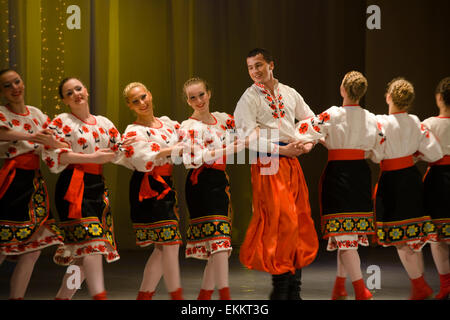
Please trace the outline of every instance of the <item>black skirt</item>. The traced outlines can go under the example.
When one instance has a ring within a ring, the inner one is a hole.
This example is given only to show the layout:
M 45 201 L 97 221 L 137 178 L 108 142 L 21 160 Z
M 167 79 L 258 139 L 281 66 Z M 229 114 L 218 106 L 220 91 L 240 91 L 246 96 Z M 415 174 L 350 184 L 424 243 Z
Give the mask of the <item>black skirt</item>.
M 371 172 L 366 160 L 339 160 L 337 161 L 329 161 L 322 176 L 320 189 L 322 220 L 322 230 L 324 238 L 332 236 L 353 234 L 362 235 L 374 234 L 373 207 L 372 195 Z
M 433 222 L 437 229 L 438 240 L 450 241 L 450 202 L 449 198 L 450 192 L 450 165 L 436 165 L 430 167 L 424 179 L 425 197 L 425 212 L 431 216 Z
M 15 168 L 15 176 L 2 198 L 0 198 L 0 253 L 7 255 L 16 255 L 41 249 L 45 247 L 62 243 L 62 238 L 52 216 L 50 209 L 46 185 L 44 180 L 39 170 L 27 170 Z M 44 232 L 45 228 L 49 232 Z
M 230 198 L 228 178 L 225 171 L 204 167 L 198 176 L 198 183 L 193 185 L 190 178 L 193 172 L 192 168 L 188 173 L 185 188 L 185 195 L 190 217 L 189 227 L 187 231 L 187 243 L 188 243 L 187 256 L 191 255 L 189 246 L 199 243 L 211 242 L 224 243 L 229 250 L 231 242 L 231 228 L 232 210 Z
M 431 220 L 430 216 L 426 214 L 424 204 L 424 188 L 421 175 L 416 166 L 412 166 L 404 169 L 389 171 L 382 172 L 378 183 L 375 206 L 378 242 L 383 245 L 394 245 L 404 243 L 413 242 L 418 243 L 415 249 L 420 249 L 428 240 L 436 236 L 436 229 Z
M 158 200 L 156 196 L 139 202 L 139 194 L 141 183 L 145 173 L 137 171 L 134 171 L 130 181 L 129 190 L 130 216 L 133 223 L 133 227 L 136 237 L 136 244 L 143 247 L 152 243 L 161 244 L 181 244 L 182 242 L 179 230 L 179 217 L 178 213 L 176 192 L 173 188 L 172 176 L 161 176 L 171 189 L 163 198 Z M 164 192 L 164 187 L 162 183 L 156 180 L 150 175 L 148 176 L 150 187 L 159 193 Z
M 83 179 L 84 183 L 84 189 L 82 201 L 82 210 L 80 219 L 75 219 L 69 218 L 69 202 L 64 199 L 73 174 L 73 169 L 65 169 L 60 175 L 56 183 L 55 198 L 55 203 L 59 217 L 58 225 L 64 238 L 64 246 L 58 249 L 54 257 L 54 261 L 58 264 L 63 265 L 68 265 L 73 263 L 75 259 L 94 254 L 103 254 L 107 262 L 117 261 L 120 257 L 117 250 L 114 232 L 113 218 L 110 208 L 108 191 L 105 185 L 103 176 L 94 174 L 84 173 Z

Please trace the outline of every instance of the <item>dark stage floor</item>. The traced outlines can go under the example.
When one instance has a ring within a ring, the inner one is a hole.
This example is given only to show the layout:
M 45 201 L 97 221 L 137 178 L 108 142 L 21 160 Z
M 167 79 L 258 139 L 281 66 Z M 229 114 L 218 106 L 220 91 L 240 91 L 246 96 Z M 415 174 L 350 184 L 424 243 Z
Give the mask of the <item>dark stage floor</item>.
M 360 249 L 361 263 L 364 279 L 369 278 L 375 274 L 366 272 L 371 264 L 379 267 L 381 276 L 380 289 L 371 289 L 375 300 L 404 300 L 409 297 L 410 289 L 410 283 L 394 248 L 369 247 Z M 111 264 L 104 262 L 105 282 L 109 300 L 134 300 L 138 291 L 145 263 L 151 251 L 152 250 L 120 251 L 121 259 Z M 336 253 L 325 252 L 322 248 L 313 264 L 303 269 L 302 286 L 302 298 L 306 300 L 329 300 L 336 272 Z M 266 273 L 248 270 L 241 265 L 238 258 L 238 250 L 234 249 L 230 261 L 230 289 L 233 300 L 266 300 L 271 290 L 271 277 Z M 52 262 L 52 256 L 54 249 L 49 248 L 44 250 L 37 263 L 25 298 L 35 300 L 52 300 L 58 290 L 65 268 L 58 266 Z M 181 273 L 185 299 L 196 299 L 199 289 L 205 261 L 181 258 Z M 425 278 L 436 293 L 439 289 L 439 279 L 431 257 L 430 250 L 428 246 L 424 249 L 425 271 Z M 8 299 L 9 285 L 9 279 L 15 264 L 5 261 L 0 267 L 0 300 Z M 153 299 L 167 300 L 168 296 L 162 280 Z M 74 297 L 75 300 L 91 299 L 84 283 Z M 351 282 L 347 279 L 347 289 L 350 299 L 354 298 Z M 215 294 L 212 299 L 218 299 Z

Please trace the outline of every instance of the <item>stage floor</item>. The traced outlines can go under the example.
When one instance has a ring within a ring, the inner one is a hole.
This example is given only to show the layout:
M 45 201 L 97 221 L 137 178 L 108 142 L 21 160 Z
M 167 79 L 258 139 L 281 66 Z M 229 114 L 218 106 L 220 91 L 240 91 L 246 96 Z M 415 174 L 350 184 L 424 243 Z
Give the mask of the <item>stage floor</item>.
M 379 267 L 381 276 L 380 289 L 372 289 L 374 300 L 407 300 L 410 293 L 410 282 L 394 248 L 370 247 L 359 249 L 361 260 L 361 265 L 365 281 L 375 274 L 366 272 L 370 265 L 375 265 Z M 121 259 L 111 264 L 104 262 L 105 284 L 109 300 L 135 300 L 140 284 L 143 268 L 152 249 L 140 250 L 120 251 Z M 267 300 L 271 289 L 271 276 L 265 273 L 244 268 L 239 261 L 238 250 L 234 249 L 230 258 L 230 271 L 229 275 L 231 296 L 233 300 Z M 336 252 L 327 252 L 321 249 L 315 261 L 309 266 L 303 269 L 302 284 L 302 298 L 306 300 L 329 300 L 336 273 Z M 52 256 L 54 249 L 48 248 L 43 251 L 35 267 L 25 299 L 32 300 L 53 300 L 66 269 L 53 263 Z M 185 299 L 196 299 L 200 286 L 205 261 L 186 259 L 181 255 L 180 261 L 182 282 Z M 433 289 L 436 295 L 439 290 L 439 278 L 433 263 L 429 246 L 424 248 L 425 278 Z M 0 300 L 8 299 L 9 289 L 9 280 L 15 264 L 5 261 L 0 267 Z M 162 280 L 154 297 L 155 300 L 165 300 L 170 299 Z M 74 295 L 74 300 L 80 300 L 91 299 L 84 282 L 82 288 Z M 347 282 L 347 290 L 349 294 L 349 300 L 354 299 L 353 290 L 349 279 Z M 217 292 L 212 297 L 217 300 Z M 321 243 L 321 247 L 325 248 L 325 243 Z

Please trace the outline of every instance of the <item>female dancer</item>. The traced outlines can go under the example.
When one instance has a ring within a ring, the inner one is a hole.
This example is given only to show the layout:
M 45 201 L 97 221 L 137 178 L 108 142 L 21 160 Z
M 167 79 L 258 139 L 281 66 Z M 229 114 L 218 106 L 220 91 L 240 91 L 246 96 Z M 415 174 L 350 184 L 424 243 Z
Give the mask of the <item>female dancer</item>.
M 53 260 L 58 264 L 65 265 L 75 264 L 80 266 L 83 275 L 86 279 L 91 296 L 96 300 L 106 299 L 103 276 L 102 255 L 109 262 L 119 260 L 113 229 L 113 221 L 109 205 L 108 194 L 102 174 L 102 164 L 114 160 L 120 138 L 120 134 L 111 121 L 104 117 L 90 114 L 88 100 L 88 91 L 81 81 L 75 78 L 66 78 L 60 83 L 59 93 L 64 103 L 68 105 L 71 113 L 63 113 L 55 117 L 49 126 L 61 140 L 67 144 L 66 148 L 44 151 L 44 158 L 48 166 L 53 173 L 61 173 L 56 184 L 55 203 L 61 221 L 59 225 L 64 236 L 64 245 L 58 248 Z M 67 287 L 67 273 L 55 299 L 70 299 L 75 291 Z
M 218 288 L 220 300 L 230 300 L 228 273 L 228 258 L 231 252 L 231 209 L 228 178 L 225 172 L 226 164 L 223 156 L 237 151 L 244 146 L 237 140 L 230 144 L 225 144 L 230 138 L 230 131 L 235 129 L 233 117 L 225 113 L 216 112 L 210 113 L 210 105 L 211 91 L 206 81 L 199 78 L 192 78 L 185 82 L 183 89 L 184 96 L 188 104 L 194 111 L 191 117 L 181 124 L 180 133 L 182 141 L 191 146 L 189 152 L 183 152 L 183 161 L 186 167 L 190 169 L 187 177 L 185 190 L 187 204 L 190 216 L 190 223 L 187 235 L 186 257 L 208 260 L 204 273 L 200 292 L 198 296 L 198 300 L 210 300 L 215 287 Z
M 439 112 L 438 116 L 426 119 L 423 123 L 437 138 L 442 149 L 444 157 L 436 162 L 428 164 L 430 165 L 424 180 L 425 194 L 425 203 L 426 213 L 430 214 L 433 223 L 437 229 L 437 242 L 430 242 L 432 255 L 440 278 L 440 292 L 436 295 L 435 299 L 448 299 L 450 294 L 450 273 L 449 252 L 450 230 L 450 208 L 449 201 L 445 200 L 450 193 L 450 77 L 446 77 L 438 84 L 435 97 Z
M 117 163 L 134 170 L 130 183 L 130 190 L 129 197 L 133 226 L 136 236 L 136 244 L 141 247 L 145 247 L 153 243 L 155 247 L 145 267 L 143 279 L 137 298 L 139 300 L 151 300 L 161 276 L 164 276 L 165 283 L 172 300 L 183 300 L 180 279 L 179 260 L 179 247 L 182 242 L 178 223 L 179 219 L 177 207 L 176 191 L 172 189 L 172 173 L 173 163 L 170 155 L 179 153 L 182 149 L 178 145 L 178 134 L 179 124 L 165 116 L 159 118 L 154 115 L 152 95 L 142 83 L 133 82 L 126 86 L 123 93 L 128 107 L 136 114 L 136 121 L 128 126 L 123 135 L 125 139 L 135 137 L 136 141 L 124 147 Z
M 423 276 L 421 253 L 422 247 L 430 240 L 436 237 L 435 228 L 429 215 L 425 215 L 422 177 L 414 162 L 413 155 L 418 151 L 424 161 L 433 162 L 442 158 L 442 152 L 438 142 L 420 122 L 416 116 L 408 114 L 407 111 L 414 99 L 414 89 L 411 83 L 404 79 L 400 78 L 390 81 L 386 94 L 386 101 L 389 107 L 389 115 L 376 116 L 382 126 L 386 136 L 386 141 L 382 144 L 383 158 L 380 165 L 381 172 L 376 193 L 376 220 L 378 243 L 384 246 L 395 246 L 401 261 L 411 281 L 412 287 L 412 293 L 410 299 L 415 300 L 426 299 L 432 295 L 432 290 L 426 282 Z
M 23 299 L 35 264 L 43 248 L 62 243 L 62 238 L 59 234 L 50 213 L 46 186 L 40 171 L 40 161 L 39 157 L 44 145 L 48 147 L 55 148 L 61 145 L 47 128 L 50 119 L 37 108 L 25 105 L 24 100 L 24 84 L 22 78 L 16 71 L 10 69 L 0 70 L 0 94 L 7 102 L 5 106 L 0 106 L 0 158 L 5 159 L 3 166 L 0 170 L 0 263 L 7 257 L 17 257 L 17 264 L 12 275 L 10 285 L 10 299 Z
M 360 260 L 358 252 L 358 245 L 369 246 L 367 235 L 375 235 L 373 216 L 371 172 L 365 158 L 372 157 L 377 163 L 376 150 L 377 146 L 384 142 L 384 136 L 377 124 L 376 116 L 361 107 L 359 102 L 367 90 L 367 80 L 360 72 L 352 71 L 345 75 L 340 87 L 340 92 L 343 99 L 342 107 L 333 106 L 322 113 L 318 116 L 302 122 L 297 125 L 300 134 L 306 134 L 309 126 L 325 136 L 323 142 L 328 150 L 328 162 L 321 180 L 321 208 L 323 237 L 328 240 L 327 250 L 331 251 L 338 250 L 337 257 L 337 275 L 332 295 L 332 300 L 345 299 L 347 295 L 345 288 L 346 274 L 350 276 L 354 288 L 356 300 L 369 300 L 372 296 L 365 286 L 360 266 Z

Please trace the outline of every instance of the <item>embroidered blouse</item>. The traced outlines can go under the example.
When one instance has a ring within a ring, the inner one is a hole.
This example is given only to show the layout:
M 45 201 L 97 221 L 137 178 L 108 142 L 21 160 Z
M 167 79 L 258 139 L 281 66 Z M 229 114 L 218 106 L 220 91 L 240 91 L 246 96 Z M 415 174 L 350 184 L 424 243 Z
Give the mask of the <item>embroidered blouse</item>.
M 56 135 L 60 140 L 69 144 L 70 148 L 62 148 L 51 150 L 44 150 L 42 157 L 47 164 L 51 172 L 58 173 L 64 170 L 68 164 L 60 164 L 60 154 L 70 151 L 85 154 L 89 154 L 93 153 L 99 149 L 109 148 L 114 151 L 118 151 L 118 144 L 121 139 L 120 134 L 112 122 L 108 119 L 102 116 L 97 115 L 93 116 L 95 120 L 95 124 L 89 124 L 79 119 L 74 115 L 70 113 L 64 113 L 58 115 L 53 119 L 48 127 L 54 131 Z
M 431 117 L 423 121 L 422 123 L 428 130 L 432 132 L 437 139 L 440 145 L 444 155 L 450 155 L 450 117 L 442 117 L 439 116 L 435 117 Z
M 6 106 L 0 106 L 0 127 L 4 127 L 15 131 L 32 134 L 48 127 L 50 122 L 50 118 L 37 108 L 30 106 L 26 106 L 26 114 L 21 114 L 15 113 Z M 31 142 L 29 141 L 19 140 L 17 141 L 0 141 L 0 158 L 12 158 L 27 153 L 32 152 L 39 154 L 44 147 L 40 144 Z
M 161 150 L 177 144 L 179 139 L 178 132 L 180 125 L 177 121 L 173 121 L 166 116 L 157 118 L 159 123 L 159 127 L 150 127 L 134 123 L 127 126 L 125 131 L 122 136 L 123 139 L 134 137 L 138 137 L 138 141 L 126 146 L 122 145 L 120 148 L 120 153 L 115 163 L 123 165 L 130 169 L 145 172 L 153 170 L 154 167 L 163 165 L 173 163 L 171 157 L 167 157 L 155 159 Z
M 226 113 L 218 112 L 212 112 L 211 114 L 214 119 L 213 123 L 208 124 L 194 118 L 190 118 L 182 122 L 179 131 L 180 139 L 187 147 L 187 152 L 183 152 L 183 162 L 186 168 L 197 168 L 206 162 L 208 164 L 208 160 L 205 156 L 208 151 L 224 148 L 230 143 L 233 143 L 236 134 L 234 117 Z M 213 161 L 217 163 L 225 164 L 226 162 L 223 158 Z
M 260 145 L 265 143 L 268 152 L 274 153 L 278 153 L 278 146 L 276 142 L 283 142 L 287 143 L 295 140 L 304 139 L 305 142 L 317 139 L 313 132 L 314 137 L 307 135 L 301 137 L 296 134 L 296 129 L 295 125 L 296 119 L 300 121 L 315 116 L 301 95 L 294 89 L 277 81 L 274 89 L 275 97 L 261 83 L 255 83 L 244 92 L 237 104 L 234 114 L 236 122 L 236 127 L 241 138 L 244 139 L 257 127 L 261 129 L 278 130 L 278 137 L 274 137 L 260 132 Z
M 358 105 L 342 106 L 343 107 L 333 106 L 326 110 L 319 115 L 310 119 L 301 122 L 297 124 L 297 132 L 301 135 L 309 132 L 309 130 L 313 130 L 323 135 L 322 142 L 326 148 L 330 150 L 337 149 L 357 149 L 366 151 L 365 156 L 373 161 L 377 163 L 381 161 L 382 155 L 377 147 L 385 142 L 385 136 L 381 126 L 378 122 L 376 116 Z
M 437 140 L 434 136 L 425 126 L 421 125 L 420 121 L 418 117 L 404 112 L 387 115 L 376 115 L 378 122 L 382 125 L 386 138 L 386 142 L 378 146 L 383 155 L 383 159 L 390 159 L 399 158 L 415 154 L 424 161 L 433 162 L 442 158 L 442 151 Z M 420 154 L 415 153 L 418 151 Z

